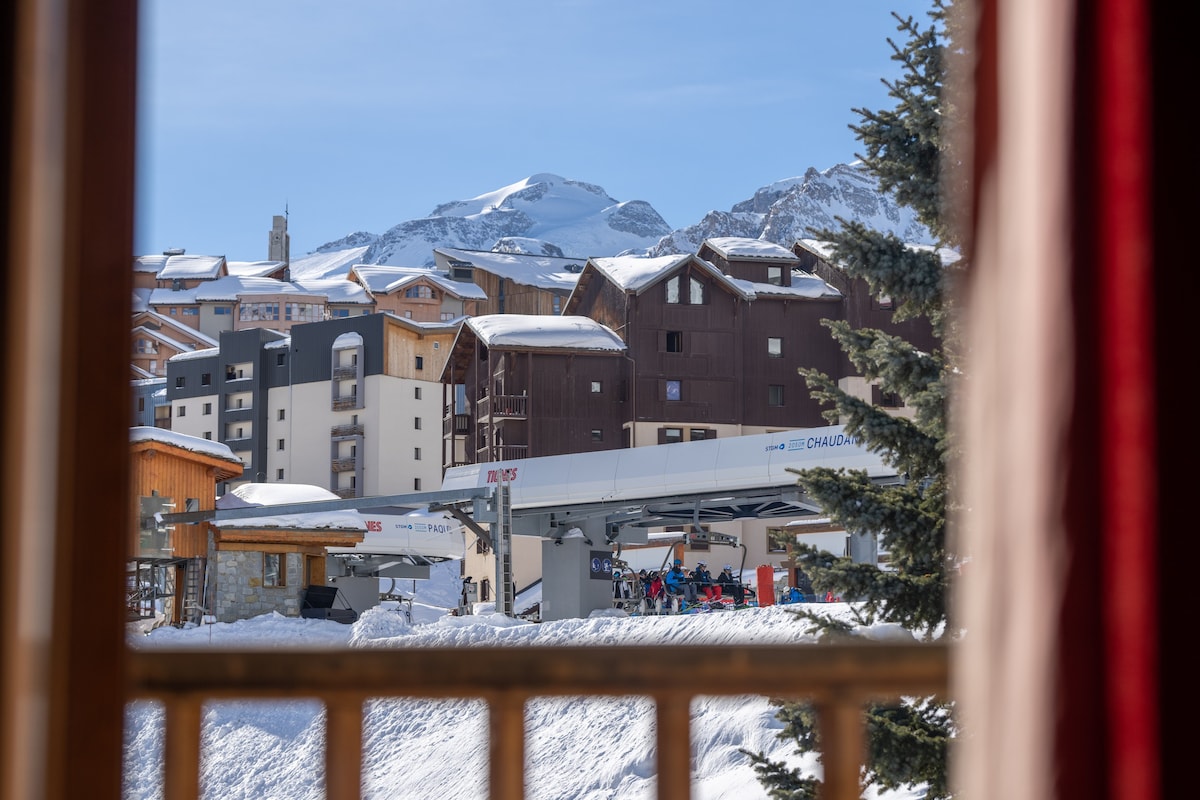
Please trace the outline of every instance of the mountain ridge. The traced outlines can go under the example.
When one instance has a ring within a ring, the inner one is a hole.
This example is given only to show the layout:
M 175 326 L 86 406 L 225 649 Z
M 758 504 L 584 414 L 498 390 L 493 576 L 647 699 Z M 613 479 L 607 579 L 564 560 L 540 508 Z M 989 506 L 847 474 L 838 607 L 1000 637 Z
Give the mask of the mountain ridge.
M 837 217 L 864 223 L 915 244 L 934 244 L 932 234 L 907 210 L 879 190 L 876 180 L 859 161 L 819 170 L 811 167 L 802 175 L 768 184 L 726 211 L 714 210 L 692 225 L 672 230 L 647 200 L 617 201 L 599 185 L 543 172 L 466 200 L 453 200 L 437 204 L 426 218 L 402 221 L 379 235 L 361 230 L 325 244 L 293 263 L 293 274 L 306 272 L 304 264 L 333 263 L 338 252 L 355 250 L 356 263 L 398 266 L 433 266 L 433 248 L 438 247 L 583 258 L 622 255 L 655 256 L 696 252 L 704 239 L 721 236 L 755 238 L 789 247 L 797 239 L 814 238 L 814 230 L 838 227 Z

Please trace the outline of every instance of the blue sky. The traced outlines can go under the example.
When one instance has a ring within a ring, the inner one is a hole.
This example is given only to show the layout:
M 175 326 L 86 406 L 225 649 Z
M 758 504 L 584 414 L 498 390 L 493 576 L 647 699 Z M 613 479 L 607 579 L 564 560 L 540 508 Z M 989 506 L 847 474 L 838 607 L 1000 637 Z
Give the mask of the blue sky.
M 696 223 L 710 209 L 726 210 L 769 183 L 850 161 L 860 147 L 847 125 L 857 120 L 852 107 L 891 108 L 880 79 L 899 74 L 886 38 L 898 36 L 891 10 L 925 20 L 930 3 L 907 0 L 508 0 L 425 0 L 357 0 L 337 4 L 314 0 L 142 0 L 135 250 L 143 255 L 174 247 L 243 261 L 264 259 L 272 216 L 288 210 L 293 259 L 356 230 L 381 233 L 399 222 L 426 216 L 441 202 L 475 197 L 543 171 L 602 186 L 617 201 L 645 200 L 674 228 Z

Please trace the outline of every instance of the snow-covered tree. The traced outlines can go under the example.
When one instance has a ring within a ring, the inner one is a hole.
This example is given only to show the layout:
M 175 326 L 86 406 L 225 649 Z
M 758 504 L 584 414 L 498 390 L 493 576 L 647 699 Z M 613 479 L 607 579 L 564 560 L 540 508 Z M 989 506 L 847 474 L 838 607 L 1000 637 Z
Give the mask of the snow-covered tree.
M 936 250 L 911 248 L 894 236 L 841 220 L 841 230 L 814 232 L 814 236 L 830 243 L 834 259 L 852 277 L 865 279 L 874 297 L 890 297 L 897 321 L 918 317 L 927 318 L 943 347 L 933 352 L 923 351 L 899 337 L 874 329 L 853 329 L 845 322 L 826 323 L 855 368 L 884 392 L 898 395 L 914 413 L 902 417 L 842 391 L 834 380 L 816 370 L 800 369 L 815 397 L 830 405 L 826 416 L 895 468 L 901 483 L 877 486 L 865 473 L 822 468 L 797 471 L 798 485 L 834 520 L 851 532 L 875 535 L 890 558 L 886 566 L 851 561 L 810 547 L 800 547 L 797 559 L 816 590 L 859 602 L 861 622 L 894 621 L 926 640 L 952 635 L 947 608 L 948 581 L 954 565 L 945 542 L 950 450 L 946 417 L 948 384 L 955 362 L 948 287 L 951 271 L 964 265 L 946 266 Z M 941 175 L 948 160 L 949 126 L 956 113 L 944 92 L 947 59 L 955 57 L 949 2 L 934 0 L 927 24 L 895 14 L 903 43 L 888 40 L 902 69 L 900 79 L 885 83 L 896 106 L 886 110 L 853 109 L 861 121 L 852 128 L 866 151 L 859 156 L 878 178 L 881 188 L 915 211 L 947 249 L 958 246 L 943 200 L 948 194 Z M 946 756 L 953 726 L 950 706 L 932 699 L 866 708 L 868 747 L 863 783 L 881 790 L 924 784 L 930 799 L 949 797 Z M 815 799 L 819 781 L 758 754 L 750 754 L 763 785 L 779 800 Z M 800 752 L 820 752 L 815 714 L 808 704 L 781 701 L 777 716 L 786 725 L 780 735 L 794 739 Z M 846 629 L 810 610 L 797 613 L 828 637 L 844 634 Z

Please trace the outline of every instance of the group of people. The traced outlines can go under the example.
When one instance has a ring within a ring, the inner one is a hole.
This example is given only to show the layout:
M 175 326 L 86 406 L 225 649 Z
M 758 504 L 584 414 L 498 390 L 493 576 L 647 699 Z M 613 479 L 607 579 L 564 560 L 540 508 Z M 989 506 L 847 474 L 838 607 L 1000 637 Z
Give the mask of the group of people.
M 640 585 L 642 597 L 646 600 L 649 607 L 653 607 L 661 600 L 664 604 L 675 597 L 690 605 L 699 603 L 702 594 L 705 602 L 721 601 L 723 597 L 730 597 L 738 606 L 745 603 L 746 589 L 733 574 L 732 566 L 727 564 L 716 578 L 712 576 L 705 562 L 699 562 L 694 570 L 685 570 L 680 559 L 676 559 L 670 569 L 665 572 L 641 570 L 635 576 Z M 633 598 L 633 590 L 625 576 L 619 572 L 614 572 L 614 598 L 620 600 Z

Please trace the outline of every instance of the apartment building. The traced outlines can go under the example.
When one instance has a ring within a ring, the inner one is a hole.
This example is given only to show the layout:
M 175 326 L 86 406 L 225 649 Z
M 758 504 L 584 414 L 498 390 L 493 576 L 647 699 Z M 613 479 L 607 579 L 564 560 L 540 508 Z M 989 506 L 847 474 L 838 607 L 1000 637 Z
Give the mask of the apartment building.
M 289 334 L 261 328 L 224 332 L 215 349 L 180 356 L 168 362 L 167 390 L 174 430 L 227 444 L 245 465 L 244 481 L 303 483 L 319 486 L 346 498 L 430 490 L 440 487 L 441 395 L 438 377 L 456 331 L 456 325 L 414 322 L 391 314 L 372 314 L 295 325 Z

